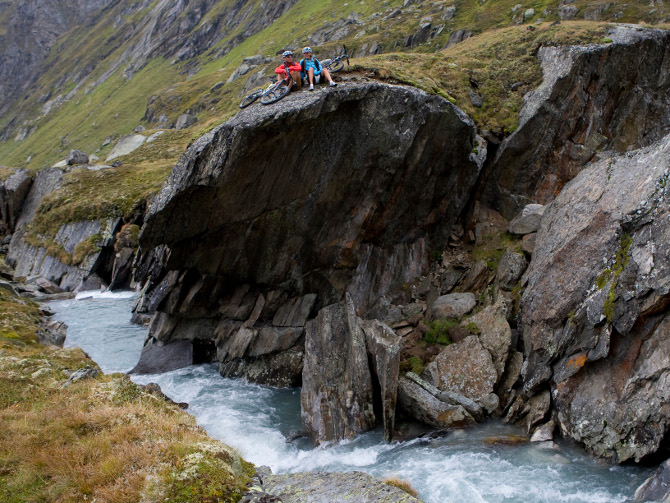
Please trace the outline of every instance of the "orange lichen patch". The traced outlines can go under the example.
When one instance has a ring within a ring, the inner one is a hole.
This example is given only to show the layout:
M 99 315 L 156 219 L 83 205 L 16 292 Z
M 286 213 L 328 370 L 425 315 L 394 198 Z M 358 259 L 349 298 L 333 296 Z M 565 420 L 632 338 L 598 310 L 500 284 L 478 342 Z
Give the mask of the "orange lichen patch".
M 567 362 L 567 366 L 578 370 L 582 368 L 585 364 L 587 360 L 587 357 L 585 353 L 580 353 L 569 358 Z

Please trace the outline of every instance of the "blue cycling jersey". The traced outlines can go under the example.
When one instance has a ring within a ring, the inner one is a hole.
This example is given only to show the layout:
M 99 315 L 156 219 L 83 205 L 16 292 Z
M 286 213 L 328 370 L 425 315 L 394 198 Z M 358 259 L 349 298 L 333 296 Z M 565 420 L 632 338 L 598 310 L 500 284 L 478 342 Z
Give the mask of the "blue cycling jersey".
M 309 68 L 313 68 L 314 72 L 314 75 L 320 75 L 322 68 L 320 62 L 313 57 L 310 59 L 302 59 L 299 64 L 305 69 L 301 73 L 301 77 L 306 77 L 308 73 Z

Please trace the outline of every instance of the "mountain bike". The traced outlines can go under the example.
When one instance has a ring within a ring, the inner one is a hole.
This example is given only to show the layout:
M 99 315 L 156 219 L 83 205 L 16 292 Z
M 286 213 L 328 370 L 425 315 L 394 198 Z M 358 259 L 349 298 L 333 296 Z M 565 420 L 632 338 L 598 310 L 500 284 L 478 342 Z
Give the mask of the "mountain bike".
M 239 105 L 240 108 L 244 108 L 252 104 L 259 98 L 262 104 L 270 104 L 280 100 L 288 93 L 293 82 L 292 78 L 289 73 L 289 76 L 280 81 L 272 81 L 268 87 L 264 89 L 259 89 L 253 92 L 244 98 Z
M 346 46 L 343 46 L 343 54 L 342 54 L 331 59 L 323 62 L 323 66 L 327 69 L 332 73 L 340 71 L 344 66 L 343 60 L 346 60 L 348 66 L 350 64 Z

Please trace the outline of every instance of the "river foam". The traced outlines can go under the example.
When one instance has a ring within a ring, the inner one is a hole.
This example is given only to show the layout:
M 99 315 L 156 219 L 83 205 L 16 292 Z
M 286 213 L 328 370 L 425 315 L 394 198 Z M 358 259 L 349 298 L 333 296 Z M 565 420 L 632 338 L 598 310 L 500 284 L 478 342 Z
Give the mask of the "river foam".
M 189 403 L 189 411 L 210 435 L 238 448 L 245 458 L 257 465 L 268 465 L 276 472 L 360 470 L 382 478 L 393 476 L 410 481 L 426 503 L 470 502 L 503 503 L 620 503 L 631 501 L 636 487 L 644 481 L 650 470 L 630 466 L 619 467 L 589 458 L 580 450 L 566 444 L 509 446 L 492 443 L 489 439 L 519 432 L 510 426 L 492 422 L 465 430 L 454 430 L 442 438 L 390 443 L 384 442 L 380 431 L 371 432 L 352 440 L 334 445 L 312 448 L 304 437 L 287 443 L 287 439 L 301 431 L 299 389 L 279 389 L 249 384 L 239 379 L 224 379 L 218 374 L 217 365 L 194 366 L 159 375 L 132 376 L 136 383 L 157 382 L 168 396 L 177 401 Z M 50 303 L 57 317 L 69 325 L 66 346 L 81 346 L 107 372 L 126 371 L 134 366 L 139 356 L 146 330 L 129 322 L 134 293 L 124 293 L 84 295 L 77 299 Z

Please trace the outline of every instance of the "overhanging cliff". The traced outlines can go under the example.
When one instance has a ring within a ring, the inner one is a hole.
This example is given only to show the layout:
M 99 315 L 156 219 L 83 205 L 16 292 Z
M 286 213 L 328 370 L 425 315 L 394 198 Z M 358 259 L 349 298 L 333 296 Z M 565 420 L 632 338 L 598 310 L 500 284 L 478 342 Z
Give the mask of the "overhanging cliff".
M 184 155 L 149 210 L 140 239 L 142 250 L 162 249 L 162 265 L 146 288 L 139 310 L 158 311 L 149 335 L 161 343 L 180 338 L 217 340 L 220 360 L 246 359 L 255 335 L 245 335 L 243 344 L 228 348 L 225 341 L 239 332 L 239 326 L 295 327 L 301 333 L 303 324 L 321 307 L 338 301 L 349 291 L 360 314 L 371 308 L 383 295 L 421 275 L 429 261 L 430 248 L 441 249 L 467 200 L 482 166 L 475 155 L 476 137 L 473 122 L 447 100 L 409 88 L 379 84 L 362 84 L 306 95 L 292 95 L 273 107 L 251 107 L 196 141 Z M 295 308 L 303 315 L 277 317 L 278 312 Z M 299 333 L 292 340 L 301 341 Z

